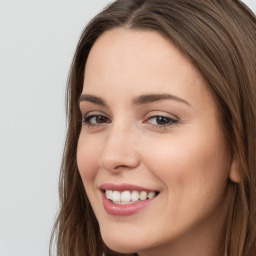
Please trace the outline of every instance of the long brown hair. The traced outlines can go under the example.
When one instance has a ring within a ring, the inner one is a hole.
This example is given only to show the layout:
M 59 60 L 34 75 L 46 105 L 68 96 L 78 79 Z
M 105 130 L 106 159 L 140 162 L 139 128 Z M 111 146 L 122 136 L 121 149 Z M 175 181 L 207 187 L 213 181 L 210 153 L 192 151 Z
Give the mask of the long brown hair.
M 222 126 L 233 153 L 239 163 L 241 182 L 234 186 L 234 197 L 224 234 L 222 256 L 249 256 L 256 255 L 256 17 L 245 4 L 238 0 L 117 0 L 102 11 L 84 29 L 77 47 L 70 71 L 67 90 L 67 110 L 68 128 L 59 184 L 60 204 L 60 210 L 55 223 L 51 241 L 52 246 L 55 238 L 57 243 L 57 256 L 83 256 L 122 255 L 111 251 L 104 245 L 100 233 L 98 224 L 89 202 L 77 167 L 76 154 L 78 139 L 81 127 L 81 116 L 78 105 L 78 100 L 82 91 L 84 71 L 87 58 L 92 46 L 100 35 L 106 31 L 118 27 L 123 27 L 135 30 L 150 30 L 157 31 L 165 35 L 185 53 L 198 68 L 210 85 L 210 89 L 217 100 L 222 118 Z

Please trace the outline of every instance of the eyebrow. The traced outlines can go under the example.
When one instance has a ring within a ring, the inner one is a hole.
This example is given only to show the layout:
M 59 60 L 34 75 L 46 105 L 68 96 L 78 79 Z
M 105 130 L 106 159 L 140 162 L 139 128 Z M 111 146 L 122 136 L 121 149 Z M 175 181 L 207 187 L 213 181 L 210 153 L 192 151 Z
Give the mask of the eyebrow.
M 185 100 L 173 95 L 169 94 L 145 94 L 147 95 L 142 95 L 133 99 L 133 104 L 136 105 L 148 104 L 151 103 L 163 100 L 171 100 L 179 102 L 184 103 L 189 106 L 191 105 L 186 101 Z
M 82 94 L 79 99 L 79 103 L 83 102 L 81 101 L 86 101 L 102 106 L 106 107 L 107 106 L 104 100 L 99 97 L 87 94 Z
M 191 106 L 187 101 L 183 99 L 173 95 L 169 94 L 144 94 L 146 95 L 141 95 L 137 97 L 133 98 L 132 103 L 135 105 L 140 105 L 153 103 L 158 101 L 167 100 L 171 100 L 183 103 L 189 106 Z M 99 97 L 92 95 L 86 94 L 82 94 L 79 99 L 79 103 L 83 102 L 81 101 L 86 101 L 102 106 L 106 107 L 107 105 L 103 99 Z

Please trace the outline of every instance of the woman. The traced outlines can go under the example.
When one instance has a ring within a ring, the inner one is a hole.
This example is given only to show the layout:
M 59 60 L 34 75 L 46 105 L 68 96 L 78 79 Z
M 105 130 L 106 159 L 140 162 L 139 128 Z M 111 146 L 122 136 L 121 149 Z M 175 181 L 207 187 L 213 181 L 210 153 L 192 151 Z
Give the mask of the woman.
M 68 115 L 68 131 L 60 180 L 60 210 L 55 226 L 57 237 L 58 255 L 160 255 L 249 256 L 256 255 L 256 184 L 256 115 L 256 17 L 241 1 L 185 0 L 174 1 L 164 0 L 117 0 L 94 18 L 85 29 L 78 44 L 71 69 L 67 95 Z

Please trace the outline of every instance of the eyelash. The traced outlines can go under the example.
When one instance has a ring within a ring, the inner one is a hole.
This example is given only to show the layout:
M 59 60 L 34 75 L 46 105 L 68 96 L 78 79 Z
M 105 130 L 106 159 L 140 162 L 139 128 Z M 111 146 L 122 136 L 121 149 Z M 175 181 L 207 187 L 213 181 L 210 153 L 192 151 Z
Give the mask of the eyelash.
M 158 121 L 160 121 L 160 119 L 163 119 L 167 122 L 163 124 L 152 124 L 151 123 L 152 127 L 157 128 L 161 128 L 161 129 L 174 125 L 178 123 L 178 121 L 179 120 L 175 119 L 162 115 L 155 115 L 150 117 L 145 121 L 149 122 L 147 121 L 151 119 L 156 119 L 156 123 L 158 118 Z
M 103 124 L 107 123 L 111 123 L 111 122 L 108 118 L 103 115 L 100 115 L 96 114 L 94 115 L 90 115 L 83 118 L 82 123 L 86 124 L 87 126 L 92 128 L 94 127 L 101 126 Z M 97 118 L 102 118 L 106 121 L 105 122 L 99 123 L 91 123 L 91 121 L 94 117 L 96 120 L 94 121 L 97 121 Z
M 156 118 L 156 124 L 151 124 L 153 128 L 159 128 L 161 129 L 166 128 L 170 126 L 175 125 L 178 123 L 178 119 L 174 119 L 163 115 L 153 115 L 155 116 L 150 116 L 150 117 L 146 119 L 145 123 L 149 123 L 148 121 Z M 95 128 L 99 126 L 101 126 L 107 123 L 111 123 L 111 120 L 107 117 L 103 115 L 100 115 L 96 114 L 94 115 L 90 115 L 83 118 L 82 123 L 87 125 L 90 128 Z M 161 119 L 164 119 L 166 123 L 162 124 L 157 124 L 157 122 L 161 121 Z M 102 122 L 98 123 L 97 122 L 97 118 L 99 118 L 103 119 Z M 95 121 L 94 119 L 95 123 L 91 123 L 91 122 L 94 117 Z

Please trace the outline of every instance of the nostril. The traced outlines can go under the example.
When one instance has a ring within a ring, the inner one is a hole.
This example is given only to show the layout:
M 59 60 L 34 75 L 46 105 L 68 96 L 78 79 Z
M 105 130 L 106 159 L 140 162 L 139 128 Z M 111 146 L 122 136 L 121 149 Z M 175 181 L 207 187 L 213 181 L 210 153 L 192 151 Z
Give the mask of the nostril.
M 128 166 L 124 165 L 119 165 L 117 166 L 113 169 L 126 168 L 130 168 Z

